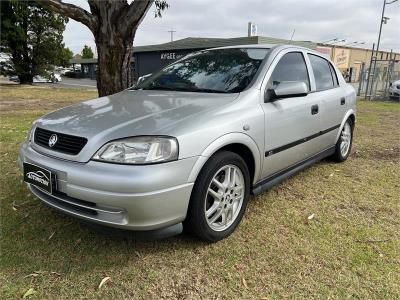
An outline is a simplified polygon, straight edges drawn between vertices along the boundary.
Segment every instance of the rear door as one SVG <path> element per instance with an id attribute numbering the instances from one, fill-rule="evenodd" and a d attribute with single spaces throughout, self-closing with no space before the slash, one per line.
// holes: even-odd
<path id="1" fill-rule="evenodd" d="M 335 70 L 331 63 L 326 59 L 313 53 L 308 53 L 307 58 L 309 61 L 311 77 L 313 84 L 311 95 L 319 101 L 319 112 L 321 120 L 321 134 L 318 138 L 319 143 L 319 147 L 327 148 L 335 144 L 338 131 L 343 117 L 346 111 L 347 105 L 343 89 L 339 85 L 338 78 Z"/>
<path id="2" fill-rule="evenodd" d="M 319 98 L 311 94 L 305 96 L 279 99 L 272 102 L 262 103 L 265 117 L 265 152 L 262 175 L 264 179 L 297 163 L 304 160 L 318 150 L 315 139 L 307 140 L 307 138 L 320 131 Z M 264 89 L 263 93 L 284 81 L 301 81 L 306 83 L 311 91 L 311 84 L 304 51 L 292 51 L 286 50 L 279 53 L 275 59 L 266 75 L 267 83 Z"/>

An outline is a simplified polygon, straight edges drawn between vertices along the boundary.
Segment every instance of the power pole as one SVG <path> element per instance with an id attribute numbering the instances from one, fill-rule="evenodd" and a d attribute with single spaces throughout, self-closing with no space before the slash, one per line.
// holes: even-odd
<path id="1" fill-rule="evenodd" d="M 171 43 L 173 40 L 173 33 L 176 32 L 176 31 L 171 28 L 172 29 L 167 32 L 170 32 L 171 38 Z"/>
<path id="2" fill-rule="evenodd" d="M 293 39 L 296 29 L 294 29 L 291 36 L 289 44 L 290 43 L 291 43 Z"/>
<path id="3" fill-rule="evenodd" d="M 377 45 L 376 50 L 376 55 L 377 57 L 378 53 L 380 44 L 381 35 L 382 31 L 382 25 L 387 23 L 387 22 L 389 18 L 387 18 L 384 16 L 386 4 L 387 5 L 397 2 L 399 0 L 386 1 L 388 0 L 383 0 L 383 5 L 381 18 L 380 23 L 380 27 L 379 32 Z M 376 56 L 375 58 L 373 64 L 371 87 L 371 93 L 372 95 L 372 91 L 375 77 L 376 65 L 377 58 Z"/>
<path id="4" fill-rule="evenodd" d="M 368 100 L 371 100 L 371 95 L 369 93 L 370 83 L 370 79 L 372 82 L 372 64 L 374 59 L 375 43 L 373 43 L 371 55 L 370 63 L 368 71 L 367 81 L 366 86 L 366 90 L 365 95 Z"/>

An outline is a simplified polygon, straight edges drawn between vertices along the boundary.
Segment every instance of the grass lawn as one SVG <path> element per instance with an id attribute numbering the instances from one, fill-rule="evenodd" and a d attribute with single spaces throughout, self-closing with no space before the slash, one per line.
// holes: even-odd
<path id="1" fill-rule="evenodd" d="M 34 293 L 30 298 L 155 298 L 198 298 L 217 299 L 250 298 L 254 299 L 299 298 L 400 299 L 400 167 L 400 104 L 359 102 L 357 123 L 352 153 L 348 161 L 342 164 L 324 161 L 308 169 L 250 201 L 248 209 L 240 226 L 232 236 L 216 244 L 206 244 L 185 235 L 159 241 L 137 241 L 100 235 L 75 219 L 55 211 L 31 196 L 22 181 L 16 163 L 18 147 L 24 139 L 32 121 L 48 111 L 82 99 L 96 97 L 95 92 L 62 89 L 10 86 L 2 85 L 0 89 L 1 120 L 0 151 L 1 176 L 0 189 L 1 220 L 0 299 L 20 298 L 29 288 Z M 111 278 L 99 289 L 99 284 L 105 276 Z"/>

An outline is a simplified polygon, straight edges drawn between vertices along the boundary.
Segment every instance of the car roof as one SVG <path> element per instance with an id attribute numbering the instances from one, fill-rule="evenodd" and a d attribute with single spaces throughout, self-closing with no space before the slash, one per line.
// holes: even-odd
<path id="1" fill-rule="evenodd" d="M 306 50 L 317 54 L 322 56 L 320 52 L 315 51 L 314 49 L 302 47 L 300 46 L 288 44 L 244 44 L 246 45 L 240 45 L 228 46 L 212 48 L 208 49 L 210 50 L 225 49 L 246 48 L 253 48 L 270 49 L 274 48 L 275 49 L 281 50 L 289 48 L 292 48 L 302 50 Z"/>
<path id="2" fill-rule="evenodd" d="M 241 48 L 262 48 L 269 49 L 273 47 L 277 46 L 277 44 L 245 44 L 243 45 L 239 45 L 227 46 L 212 48 L 211 49 L 224 49 Z"/>
<path id="3" fill-rule="evenodd" d="M 296 48 L 303 49 L 311 50 L 313 49 L 302 47 L 297 45 L 285 44 L 245 44 L 243 45 L 239 45 L 227 46 L 212 48 L 210 49 L 221 49 L 240 48 L 263 48 L 268 49 L 281 47 L 284 48 L 288 48 L 288 47 L 292 48 Z"/>

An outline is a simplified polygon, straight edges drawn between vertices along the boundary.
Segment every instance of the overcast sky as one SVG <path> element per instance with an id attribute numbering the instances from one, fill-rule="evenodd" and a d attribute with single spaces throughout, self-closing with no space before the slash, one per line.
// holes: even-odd
<path id="1" fill-rule="evenodd" d="M 294 39 L 321 42 L 336 38 L 342 38 L 350 42 L 358 41 L 366 43 L 362 46 L 370 48 L 373 42 L 377 42 L 383 0 L 348 0 L 344 1 L 326 0 L 186 0 L 168 0 L 170 6 L 163 14 L 162 18 L 154 18 L 154 7 L 150 10 L 137 31 L 134 44 L 139 45 L 156 44 L 170 41 L 170 34 L 167 30 L 175 29 L 174 40 L 189 37 L 238 37 L 247 35 L 247 24 L 250 20 L 258 25 L 258 35 L 289 39 L 295 28 Z M 381 49 L 400 52 L 400 1 L 387 6 L 385 15 L 391 19 L 383 27 L 381 42 Z M 95 48 L 94 39 L 90 31 L 83 25 L 70 19 L 64 34 L 65 44 L 75 53 L 81 52 L 84 43 Z M 73 3 L 89 10 L 86 0 L 68 0 L 67 2 Z"/>

